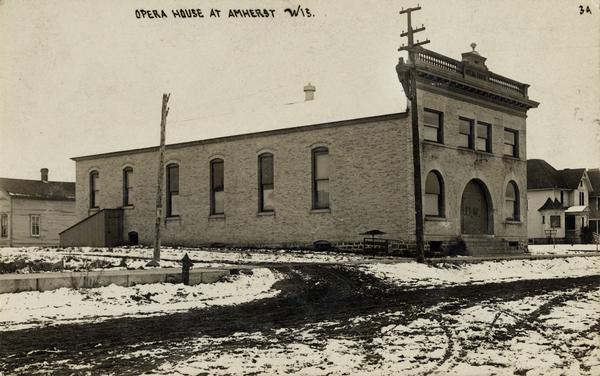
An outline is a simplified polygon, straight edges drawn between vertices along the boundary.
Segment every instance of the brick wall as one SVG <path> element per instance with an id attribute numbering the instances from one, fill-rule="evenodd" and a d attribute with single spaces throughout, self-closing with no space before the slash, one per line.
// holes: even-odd
<path id="1" fill-rule="evenodd" d="M 302 246 L 321 239 L 337 244 L 361 242 L 362 238 L 358 233 L 377 228 L 387 233 L 386 237 L 410 244 L 414 243 L 414 212 L 410 119 L 404 114 L 344 122 L 171 146 L 167 149 L 166 163 L 179 163 L 181 217 L 164 221 L 163 238 L 166 244 L 195 245 L 218 243 L 237 245 Z M 422 122 L 424 107 L 444 112 L 444 145 L 423 141 L 422 179 L 424 184 L 428 171 L 437 170 L 443 178 L 445 191 L 445 218 L 425 221 L 425 241 L 439 240 L 449 242 L 461 235 L 461 203 L 463 190 L 470 180 L 479 179 L 490 193 L 494 237 L 511 241 L 527 242 L 526 134 L 525 117 L 497 107 L 493 107 L 429 90 L 419 90 L 420 117 Z M 156 149 L 135 151 L 77 159 L 77 211 L 79 219 L 89 216 L 89 172 L 97 169 L 100 174 L 100 193 L 98 199 L 101 208 L 115 208 L 122 206 L 122 170 L 126 167 L 133 167 L 133 208 L 125 208 L 123 232 L 138 231 L 141 243 L 152 244 L 158 155 Z M 331 211 L 318 213 L 311 210 L 311 149 L 320 146 L 328 147 L 332 166 L 330 180 Z M 258 215 L 258 155 L 267 151 L 274 155 L 275 214 L 271 215 Z M 459 148 L 459 116 L 492 124 L 492 153 L 480 152 Z M 225 162 L 225 218 L 209 217 L 210 199 L 209 163 L 212 158 L 222 158 Z M 520 202 L 520 222 L 506 221 L 504 217 L 505 192 L 509 180 L 517 183 Z M 519 131 L 519 158 L 503 156 L 504 127 Z"/>
<path id="2" fill-rule="evenodd" d="M 445 187 L 445 220 L 425 220 L 425 240 L 442 240 L 460 235 L 461 231 L 460 211 L 462 194 L 468 182 L 473 179 L 478 179 L 485 184 L 490 193 L 493 213 L 493 233 L 495 237 L 513 241 L 527 241 L 526 133 L 525 118 L 501 109 L 489 107 L 469 100 L 463 100 L 438 92 L 427 90 L 418 90 L 419 120 L 423 120 L 423 107 L 443 112 L 444 122 L 444 145 L 431 142 L 423 142 L 422 178 L 424 183 L 428 173 L 432 170 L 440 171 Z M 492 153 L 459 148 L 459 116 L 491 124 Z M 520 222 L 516 223 L 505 221 L 504 210 L 505 190 L 510 180 L 517 183 L 520 200 Z M 504 127 L 519 131 L 519 158 L 503 157 L 504 135 Z"/>
<path id="3" fill-rule="evenodd" d="M 410 145 L 410 129 L 405 113 L 328 126 L 303 127 L 295 130 L 225 138 L 215 142 L 205 142 L 167 148 L 165 163 L 179 163 L 180 185 L 181 217 L 163 222 L 163 240 L 164 244 L 197 245 L 216 243 L 240 245 L 289 245 L 308 244 L 318 240 L 337 242 L 362 240 L 359 233 L 372 229 L 380 229 L 393 239 L 412 239 L 414 231 L 414 203 L 412 199 L 412 167 Z M 122 206 L 122 169 L 129 166 L 133 168 L 133 208 L 126 208 L 124 215 L 124 234 L 137 230 L 142 243 L 149 244 L 153 242 L 158 153 L 154 150 L 81 159 L 76 162 L 77 200 L 77 215 L 81 219 L 89 215 L 89 172 L 95 169 L 100 172 L 98 205 L 102 208 L 115 208 Z M 323 145 L 329 149 L 331 167 L 330 180 L 330 212 L 311 211 L 311 149 Z M 275 214 L 271 215 L 258 215 L 258 155 L 267 151 L 274 155 Z M 210 190 L 209 161 L 217 156 L 225 161 L 225 218 L 210 218 Z"/>

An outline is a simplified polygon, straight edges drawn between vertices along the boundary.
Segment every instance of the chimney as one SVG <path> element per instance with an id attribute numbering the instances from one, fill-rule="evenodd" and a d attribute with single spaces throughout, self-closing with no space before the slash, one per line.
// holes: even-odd
<path id="1" fill-rule="evenodd" d="M 49 172 L 48 168 L 43 168 L 40 170 L 41 174 L 41 181 L 45 183 L 49 182 L 48 181 L 48 172 Z"/>
<path id="2" fill-rule="evenodd" d="M 314 94 L 316 90 L 315 86 L 311 85 L 310 81 L 308 84 L 309 85 L 304 86 L 305 100 L 305 101 L 309 101 L 314 100 Z"/>

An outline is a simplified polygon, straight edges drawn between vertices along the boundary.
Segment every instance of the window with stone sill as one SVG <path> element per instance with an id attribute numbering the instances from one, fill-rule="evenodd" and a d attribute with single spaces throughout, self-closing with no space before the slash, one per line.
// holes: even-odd
<path id="1" fill-rule="evenodd" d="M 516 157 L 519 155 L 518 148 L 518 132 L 515 130 L 504 128 L 504 147 L 503 154 L 507 156 Z"/>
<path id="2" fill-rule="evenodd" d="M 476 136 L 476 144 L 475 146 L 477 151 L 491 152 L 491 124 L 480 122 L 477 123 L 476 131 L 477 135 Z"/>
<path id="3" fill-rule="evenodd" d="M 89 177 L 89 208 L 99 208 L 99 203 L 98 201 L 99 197 L 99 171 L 91 171 Z"/>
<path id="4" fill-rule="evenodd" d="M 440 218 L 444 217 L 444 192 L 443 181 L 438 171 L 431 171 L 427 176 L 425 184 L 425 192 L 424 213 L 426 217 L 436 217 Z"/>
<path id="5" fill-rule="evenodd" d="M 210 162 L 210 180 L 211 185 L 210 198 L 210 215 L 220 215 L 224 214 L 224 161 L 221 159 L 215 159 Z"/>
<path id="6" fill-rule="evenodd" d="M 473 149 L 474 147 L 474 141 L 473 137 L 474 129 L 474 121 L 470 119 L 460 117 L 459 120 L 459 141 L 458 146 L 461 147 Z"/>
<path id="7" fill-rule="evenodd" d="M 441 112 L 426 108 L 424 110 L 424 140 L 429 141 L 440 143 L 443 143 L 443 113 Z"/>
<path id="8" fill-rule="evenodd" d="M 320 147 L 312 150 L 312 209 L 328 209 L 330 204 L 329 187 L 330 165 L 330 161 L 328 149 L 323 147 Z"/>
<path id="9" fill-rule="evenodd" d="M 123 169 L 123 206 L 129 206 L 133 205 L 133 201 L 132 197 L 133 193 L 132 179 L 133 175 L 133 170 L 130 166 Z"/>
<path id="10" fill-rule="evenodd" d="M 258 207 L 260 213 L 267 212 L 274 212 L 274 207 L 273 197 L 274 193 L 274 182 L 273 155 L 269 153 L 259 155 L 259 209 Z"/>
<path id="11" fill-rule="evenodd" d="M 507 185 L 505 193 L 505 219 L 509 221 L 520 221 L 519 204 L 519 192 L 516 184 L 514 181 L 510 181 Z"/>
<path id="12" fill-rule="evenodd" d="M 176 164 L 169 164 L 166 168 L 166 178 L 167 182 L 166 187 L 166 217 L 174 217 L 180 215 L 179 194 L 179 166 Z"/>

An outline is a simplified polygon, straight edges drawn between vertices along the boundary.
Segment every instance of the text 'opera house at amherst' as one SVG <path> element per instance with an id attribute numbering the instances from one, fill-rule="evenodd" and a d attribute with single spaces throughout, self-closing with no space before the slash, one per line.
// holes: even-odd
<path id="1" fill-rule="evenodd" d="M 341 249 L 361 242 L 363 232 L 374 228 L 386 233 L 392 248 L 414 247 L 415 229 L 411 119 L 409 111 L 405 112 L 166 145 L 165 183 L 161 226 L 162 244 L 194 246 L 216 244 L 244 246 L 305 247 L 324 240 Z M 462 238 L 471 252 L 484 253 L 522 251 L 527 243 L 526 112 L 539 104 L 528 98 L 527 85 L 493 73 L 486 66 L 485 59 L 475 50 L 463 53 L 461 62 L 419 47 L 416 57 L 418 118 L 420 127 L 425 247 L 431 249 L 448 247 Z M 158 146 L 73 158 L 76 162 L 76 204 L 79 223 L 61 234 L 62 245 L 74 245 L 84 235 L 97 245 L 127 244 L 133 238 L 144 244 L 153 244 L 156 209 Z M 402 85 L 406 88 L 409 65 L 401 60 L 396 69 Z M 312 95 L 314 86 L 305 87 L 308 96 Z"/>

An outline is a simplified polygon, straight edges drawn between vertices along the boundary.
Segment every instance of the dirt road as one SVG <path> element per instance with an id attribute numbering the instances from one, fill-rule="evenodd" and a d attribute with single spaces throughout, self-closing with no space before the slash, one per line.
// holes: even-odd
<path id="1" fill-rule="evenodd" d="M 520 316 L 505 330 L 480 341 L 506 341 L 521 330 L 535 328 L 537 318 L 545 312 L 600 286 L 600 276 L 514 282 L 415 290 L 401 289 L 348 266 L 295 265 L 275 267 L 288 276 L 274 287 L 282 291 L 278 297 L 230 307 L 220 307 L 147 318 L 120 318 L 96 324 L 77 324 L 0 333 L 0 371 L 10 375 L 14 372 L 26 374 L 52 371 L 56 374 L 77 374 L 84 371 L 94 374 L 138 374 L 158 369 L 167 359 L 172 364 L 206 352 L 218 351 L 234 354 L 247 347 L 261 348 L 275 342 L 280 346 L 299 340 L 289 337 L 290 330 L 325 321 L 348 322 L 354 318 L 368 316 L 368 320 L 350 325 L 324 326 L 315 331 L 315 336 L 345 338 L 361 341 L 366 361 L 376 365 L 381 360 L 368 347 L 377 345 L 371 340 L 389 325 L 407 325 L 419 319 L 438 319 L 448 341 L 442 356 L 436 359 L 436 368 L 456 355 L 456 346 L 462 346 L 466 352 L 470 346 L 482 346 L 454 339 L 450 323 L 454 314 L 483 302 L 503 302 L 544 295 L 552 297 L 536 310 Z M 189 345 L 197 338 L 219 339 L 208 348 L 203 349 Z M 246 336 L 233 336 L 239 333 L 260 333 L 264 338 L 258 341 Z M 575 355 L 585 357 L 585 349 L 573 349 L 584 352 Z M 401 313 L 392 316 L 383 314 L 391 312 Z M 161 356 L 147 356 L 158 351 Z"/>

